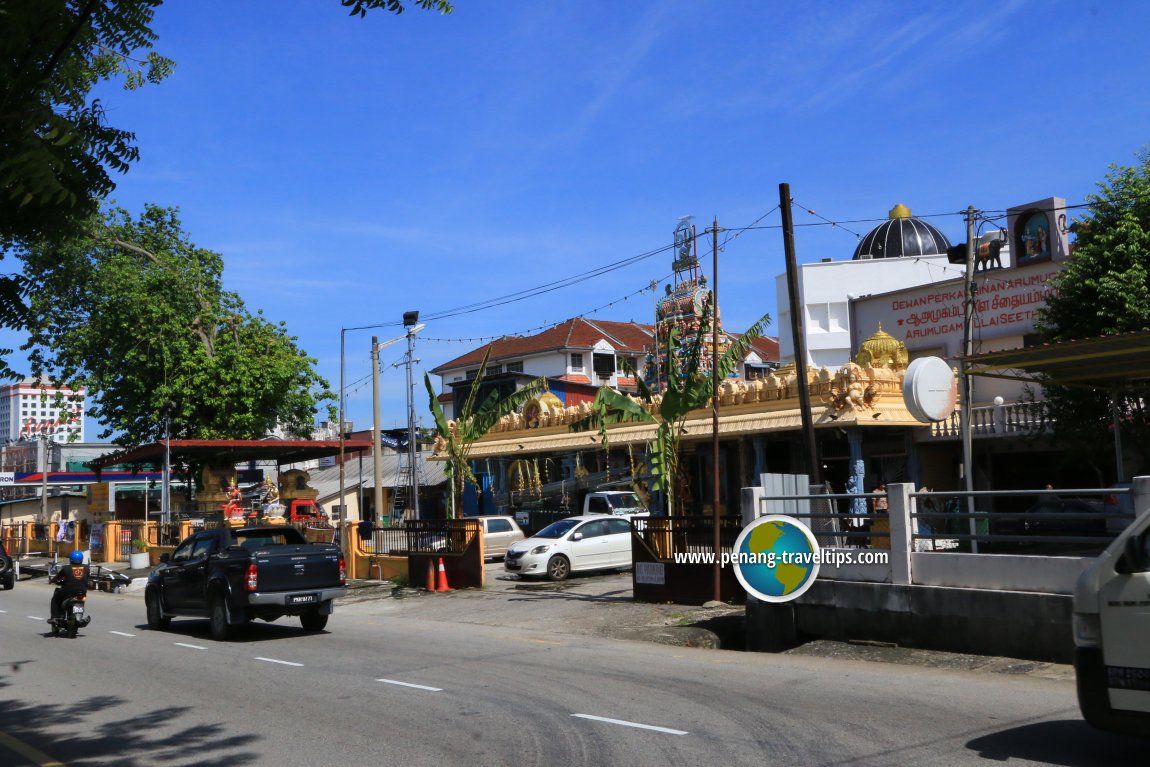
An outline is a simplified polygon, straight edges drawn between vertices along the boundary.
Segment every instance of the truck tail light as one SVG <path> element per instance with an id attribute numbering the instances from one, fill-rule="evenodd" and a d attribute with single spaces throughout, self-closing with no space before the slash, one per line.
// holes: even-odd
<path id="1" fill-rule="evenodd" d="M 247 591 L 252 592 L 256 591 L 258 587 L 258 575 L 255 563 L 251 563 L 248 567 L 245 580 L 245 587 Z"/>
<path id="2" fill-rule="evenodd" d="M 341 585 L 346 585 L 347 576 L 346 563 L 345 559 L 341 557 L 339 560 L 339 577 Z"/>

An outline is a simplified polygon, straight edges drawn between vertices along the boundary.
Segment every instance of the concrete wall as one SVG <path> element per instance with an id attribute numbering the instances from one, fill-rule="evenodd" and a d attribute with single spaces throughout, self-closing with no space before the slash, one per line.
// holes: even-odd
<path id="1" fill-rule="evenodd" d="M 767 604 L 748 597 L 746 605 L 747 649 L 755 651 L 777 651 L 811 638 L 884 641 L 904 646 L 955 652 L 994 655 L 1068 664 L 1074 658 L 1071 626 L 1072 596 L 1024 592 L 818 580 L 803 596 L 791 603 Z"/>
<path id="2" fill-rule="evenodd" d="M 914 584 L 934 586 L 1031 592 L 1071 595 L 1078 577 L 1092 562 L 1094 558 L 1082 557 L 1027 556 L 1021 555 L 928 552 L 911 554 Z"/>

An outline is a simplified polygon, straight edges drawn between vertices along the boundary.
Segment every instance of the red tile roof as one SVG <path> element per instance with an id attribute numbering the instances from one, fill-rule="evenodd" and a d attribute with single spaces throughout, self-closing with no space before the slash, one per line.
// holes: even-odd
<path id="1" fill-rule="evenodd" d="M 756 339 L 752 342 L 752 348 L 764 362 L 779 362 L 779 344 L 778 339 L 767 336 L 763 336 Z"/>
<path id="2" fill-rule="evenodd" d="M 573 318 L 532 336 L 505 336 L 434 368 L 431 373 L 441 375 L 447 371 L 479 365 L 487 348 L 491 349 L 490 363 L 494 364 L 542 353 L 567 350 L 590 351 L 599 340 L 607 341 L 617 352 L 641 354 L 652 341 L 654 332 L 653 326 L 640 323 Z"/>

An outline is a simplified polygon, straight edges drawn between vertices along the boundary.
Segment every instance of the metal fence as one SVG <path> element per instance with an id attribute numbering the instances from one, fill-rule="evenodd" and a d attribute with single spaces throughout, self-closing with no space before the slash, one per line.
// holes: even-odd
<path id="1" fill-rule="evenodd" d="M 142 522 L 138 523 L 122 522 L 120 530 L 120 537 L 119 556 L 125 557 L 138 551 L 134 542 L 139 541 L 149 542 L 148 537 L 147 525 Z"/>
<path id="2" fill-rule="evenodd" d="M 911 492 L 909 539 L 915 551 L 957 551 L 990 553 L 1094 555 L 1102 551 L 1134 518 L 1127 487 L 1106 488 L 979 491 Z M 784 495 L 759 497 L 759 514 L 770 513 L 770 501 L 810 501 L 810 512 L 788 512 L 808 525 L 821 546 L 890 549 L 890 516 L 874 510 L 874 501 L 887 496 L 882 493 Z"/>
<path id="3" fill-rule="evenodd" d="M 475 520 L 456 519 L 452 520 L 406 520 L 402 526 L 373 528 L 371 536 L 364 544 L 365 551 L 372 554 L 391 554 L 395 555 L 439 553 L 462 554 L 476 536 L 479 528 Z"/>
<path id="4" fill-rule="evenodd" d="M 660 561 L 669 562 L 674 560 L 677 555 L 691 553 L 705 553 L 714 552 L 714 527 L 713 518 L 700 516 L 675 516 L 671 517 L 632 517 L 631 522 L 633 534 L 639 537 L 647 547 Z M 720 520 L 720 552 L 732 552 L 735 542 L 742 530 L 742 518 L 735 516 L 722 516 Z"/>

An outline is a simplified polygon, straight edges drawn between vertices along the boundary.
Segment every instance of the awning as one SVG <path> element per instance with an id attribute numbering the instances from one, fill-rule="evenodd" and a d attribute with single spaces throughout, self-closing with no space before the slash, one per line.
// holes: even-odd
<path id="1" fill-rule="evenodd" d="M 1134 381 L 1150 379 L 1150 330 L 1069 341 L 973 355 L 961 358 L 962 369 L 969 375 L 1072 386 L 1106 389 Z"/>
<path id="2" fill-rule="evenodd" d="M 1117 481 L 1126 480 L 1123 458 L 1121 416 L 1118 407 L 1118 390 L 1135 382 L 1145 385 L 1150 376 L 1150 330 L 1062 342 L 969 356 L 959 360 L 968 375 L 1027 381 L 1038 383 L 1106 390 L 1110 393 Z"/>
<path id="3" fill-rule="evenodd" d="M 209 461 L 221 464 L 233 464 L 251 460 L 262 461 L 274 460 L 279 465 L 291 464 L 319 458 L 340 455 L 340 440 L 173 440 L 169 441 L 172 462 L 184 461 L 202 463 Z M 95 469 L 124 464 L 151 463 L 158 466 L 164 460 L 165 443 L 161 441 L 103 455 L 88 462 L 89 466 Z M 343 443 L 344 453 L 371 451 L 372 440 L 346 439 Z"/>

